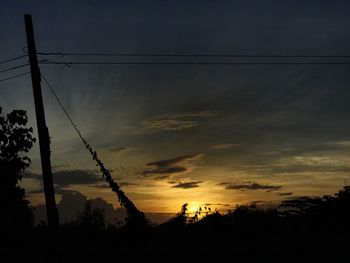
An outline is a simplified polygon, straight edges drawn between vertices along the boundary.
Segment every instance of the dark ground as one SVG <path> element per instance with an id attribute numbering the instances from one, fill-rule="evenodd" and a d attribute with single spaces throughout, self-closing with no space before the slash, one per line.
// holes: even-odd
<path id="1" fill-rule="evenodd" d="M 61 226 L 60 230 L 53 232 L 48 231 L 46 225 L 39 225 L 28 231 L 14 235 L 2 236 L 1 257 L 7 259 L 1 262 L 22 261 L 32 259 L 38 262 L 96 261 L 101 262 L 109 260 L 117 262 L 121 259 L 131 262 L 135 259 L 171 261 L 184 261 L 209 259 L 214 260 L 224 260 L 230 262 L 245 260 L 264 261 L 298 261 L 308 259 L 314 262 L 322 259 L 331 262 L 346 262 L 349 254 L 350 234 L 350 187 L 346 187 L 334 195 L 317 198 L 306 197 L 283 202 L 278 209 L 263 210 L 253 206 L 239 206 L 232 212 L 227 214 L 211 213 L 199 220 L 188 216 L 185 205 L 178 215 L 166 223 L 147 227 L 127 224 L 123 227 L 119 228 L 104 225 L 103 217 L 90 218 L 82 217 L 75 222 Z"/>

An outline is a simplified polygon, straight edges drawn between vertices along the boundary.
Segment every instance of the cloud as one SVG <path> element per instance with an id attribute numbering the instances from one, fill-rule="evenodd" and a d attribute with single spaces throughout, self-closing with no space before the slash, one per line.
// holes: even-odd
<path id="1" fill-rule="evenodd" d="M 170 131 L 177 131 L 191 128 L 199 125 L 199 119 L 204 118 L 208 118 L 216 115 L 218 113 L 215 111 L 195 111 L 191 112 L 186 112 L 169 114 L 156 116 L 152 118 L 147 119 L 142 122 L 142 125 L 147 129 L 156 129 Z"/>
<path id="2" fill-rule="evenodd" d="M 217 150 L 224 150 L 232 148 L 235 146 L 239 146 L 241 144 L 235 144 L 231 143 L 229 144 L 220 144 L 212 146 L 211 148 Z"/>
<path id="3" fill-rule="evenodd" d="M 119 147 L 115 148 L 110 148 L 109 151 L 114 152 L 122 152 L 128 149 L 129 148 L 123 147 Z"/>
<path id="4" fill-rule="evenodd" d="M 122 153 L 129 152 L 135 149 L 132 147 L 114 147 L 116 148 L 111 148 L 107 150 L 113 153 Z"/>
<path id="5" fill-rule="evenodd" d="M 233 206 L 231 204 L 221 203 L 206 203 L 203 205 L 208 206 L 222 206 L 226 207 Z"/>
<path id="6" fill-rule="evenodd" d="M 23 173 L 23 178 L 31 179 L 35 179 L 39 180 L 40 179 L 41 181 L 42 177 L 42 176 L 36 173 L 34 173 L 28 170 L 25 170 Z"/>
<path id="7" fill-rule="evenodd" d="M 52 165 L 52 169 L 60 169 L 70 167 L 70 164 L 66 163 L 61 163 L 63 164 Z"/>
<path id="8" fill-rule="evenodd" d="M 146 165 L 149 165 L 161 167 L 166 166 L 166 167 L 178 165 L 181 165 L 185 163 L 190 162 L 190 163 L 196 161 L 204 156 L 203 154 L 195 154 L 191 155 L 186 155 L 178 157 L 171 159 L 162 160 L 154 162 L 149 163 Z"/>
<path id="9" fill-rule="evenodd" d="M 181 182 L 173 186 L 173 188 L 180 188 L 185 189 L 196 188 L 200 186 L 198 185 L 204 181 L 192 181 L 190 182 L 181 183 Z"/>
<path id="10" fill-rule="evenodd" d="M 110 189 L 109 185 L 106 183 L 101 184 L 90 185 L 88 186 L 92 188 L 103 189 Z M 140 184 L 136 183 L 125 182 L 121 181 L 123 182 L 118 181 L 118 185 L 121 187 L 137 186 Z"/>
<path id="11" fill-rule="evenodd" d="M 92 184 L 97 183 L 101 181 L 101 179 L 94 171 L 90 170 L 81 170 L 75 169 L 77 170 L 66 170 L 58 171 L 53 173 L 53 177 L 54 183 L 60 186 L 65 186 L 75 184 Z"/>
<path id="12" fill-rule="evenodd" d="M 42 187 L 39 189 L 32 190 L 28 189 L 26 190 L 26 194 L 29 195 L 38 194 L 42 194 L 43 192 L 43 188 Z M 57 192 L 56 189 L 55 192 Z"/>
<path id="13" fill-rule="evenodd" d="M 106 217 L 106 221 L 111 224 L 114 224 L 119 221 L 121 222 L 125 220 L 126 214 L 125 209 L 119 208 L 114 209 L 113 205 L 107 202 L 103 199 L 99 197 L 97 198 L 88 200 L 87 197 L 79 192 L 73 191 L 67 191 L 63 190 L 59 193 L 62 195 L 60 202 L 56 205 L 59 211 L 60 221 L 64 223 L 72 221 L 76 219 L 79 212 L 83 211 L 84 208 L 87 201 L 90 201 L 92 208 L 98 208 L 103 209 Z M 34 207 L 34 212 L 37 224 L 40 220 L 46 221 L 46 208 L 42 205 Z"/>
<path id="14" fill-rule="evenodd" d="M 119 182 L 118 184 L 122 187 L 135 186 L 140 185 L 136 183 L 124 182 Z"/>
<path id="15" fill-rule="evenodd" d="M 278 195 L 283 196 L 289 196 L 293 194 L 292 192 L 284 192 L 282 193 L 278 193 Z"/>
<path id="16" fill-rule="evenodd" d="M 350 147 L 350 140 L 344 140 L 340 141 L 328 142 L 324 143 L 325 145 L 336 146 L 346 147 Z"/>
<path id="17" fill-rule="evenodd" d="M 166 175 L 184 173 L 192 171 L 196 166 L 196 165 L 204 156 L 204 154 L 194 154 L 192 155 L 186 155 L 178 157 L 171 159 L 162 160 L 154 162 L 149 163 L 145 164 L 148 166 L 152 166 L 154 168 L 150 169 L 146 169 L 146 170 L 142 172 L 142 175 L 148 176 L 146 175 L 162 174 L 168 174 Z M 167 176 L 162 176 L 165 177 Z"/>
<path id="18" fill-rule="evenodd" d="M 282 186 L 278 185 L 274 185 L 260 184 L 256 182 L 252 182 L 248 181 L 247 182 L 237 183 L 229 183 L 225 182 L 220 184 L 220 185 L 225 186 L 225 189 L 232 190 L 261 190 L 274 191 L 282 188 Z"/>
<path id="19" fill-rule="evenodd" d="M 350 159 L 348 155 L 343 152 L 318 152 L 320 153 L 308 154 L 303 154 L 286 157 L 282 157 L 274 162 L 272 167 L 276 170 L 289 171 L 318 171 L 322 172 L 325 171 L 350 172 Z"/>
<path id="20" fill-rule="evenodd" d="M 166 167 L 158 166 L 158 167 L 152 170 L 147 170 L 143 172 L 144 175 L 149 174 L 168 174 L 179 173 L 186 172 L 187 170 L 187 168 L 183 167 Z"/>
<path id="21" fill-rule="evenodd" d="M 104 183 L 103 184 L 99 184 L 89 185 L 89 187 L 94 188 L 104 189 L 108 189 L 109 188 L 108 184 Z"/>
<path id="22" fill-rule="evenodd" d="M 258 200 L 254 201 L 253 201 L 248 204 L 252 205 L 256 205 L 266 203 L 266 201 Z"/>
<path id="23" fill-rule="evenodd" d="M 65 187 L 71 185 L 90 185 L 92 184 L 97 185 L 103 181 L 93 170 L 81 170 L 75 169 L 77 170 L 64 170 L 53 172 L 53 180 L 56 192 L 61 190 Z M 41 182 L 42 180 L 42 176 L 36 173 L 26 172 L 24 175 L 25 178 L 33 179 L 37 180 Z M 43 191 L 43 187 L 41 184 L 41 187 L 42 188 L 27 192 L 31 194 L 40 193 Z"/>

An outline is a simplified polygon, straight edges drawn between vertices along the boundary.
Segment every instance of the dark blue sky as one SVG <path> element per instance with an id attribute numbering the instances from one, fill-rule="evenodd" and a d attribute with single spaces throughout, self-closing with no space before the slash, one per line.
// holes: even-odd
<path id="1" fill-rule="evenodd" d="M 65 106 L 89 141 L 100 152 L 108 167 L 115 170 L 114 177 L 125 183 L 126 192 L 144 209 L 152 211 L 174 211 L 184 202 L 203 203 L 207 202 L 231 204 L 256 200 L 271 201 L 279 200 L 284 192 L 296 195 L 332 193 L 344 184 L 349 177 L 350 126 L 348 122 L 350 65 L 116 65 L 112 66 L 78 65 L 67 67 L 60 65 L 41 65 L 41 71 L 53 85 Z M 283 55 L 350 55 L 350 3 L 346 1 L 0 1 L 1 60 L 23 54 L 22 49 L 26 44 L 23 15 L 30 12 L 33 16 L 38 51 L 85 52 L 189 53 Z M 52 159 L 60 176 L 77 171 L 91 175 L 94 166 L 77 137 L 47 89 L 43 88 L 48 123 L 52 140 Z M 29 75 L 13 80 L 0 83 L 0 105 L 6 110 L 21 108 L 27 109 L 34 128 L 33 101 Z M 73 182 L 60 187 L 81 192 L 88 196 L 101 196 L 115 204 L 114 196 L 107 190 L 92 186 L 89 180 Z M 302 58 L 269 58 L 271 62 L 288 61 L 293 62 L 346 61 L 350 59 Z M 40 59 L 91 61 L 115 61 L 117 58 L 49 57 L 40 56 Z M 31 168 L 34 173 L 40 172 L 37 148 L 32 153 L 33 164 Z M 40 184 L 35 178 L 27 181 L 28 189 L 40 188 Z M 267 61 L 260 59 L 212 59 L 210 61 Z M 201 58 L 172 58 L 171 61 L 209 61 Z M 1 75 L 2 79 L 22 71 Z M 144 57 L 130 61 L 146 61 Z M 152 61 L 170 61 L 157 58 Z M 267 193 L 265 185 L 272 186 Z M 33 200 L 41 200 L 33 194 Z M 256 183 L 262 187 L 251 187 Z"/>

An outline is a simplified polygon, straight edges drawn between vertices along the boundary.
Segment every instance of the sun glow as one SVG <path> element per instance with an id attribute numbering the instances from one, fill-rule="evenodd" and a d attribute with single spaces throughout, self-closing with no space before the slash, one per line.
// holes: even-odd
<path id="1" fill-rule="evenodd" d="M 199 202 L 189 202 L 188 205 L 188 213 L 192 215 L 193 214 L 200 210 L 201 204 Z"/>

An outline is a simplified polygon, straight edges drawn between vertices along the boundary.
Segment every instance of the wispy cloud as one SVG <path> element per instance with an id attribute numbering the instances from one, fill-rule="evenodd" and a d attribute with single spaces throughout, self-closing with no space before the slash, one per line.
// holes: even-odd
<path id="1" fill-rule="evenodd" d="M 232 190 L 261 190 L 274 191 L 282 188 L 282 186 L 278 185 L 258 184 L 260 183 L 255 182 L 247 181 L 246 182 L 238 183 L 226 183 L 228 182 L 221 183 L 219 184 L 225 187 L 225 189 Z"/>
<path id="2" fill-rule="evenodd" d="M 232 204 L 220 203 L 206 203 L 203 205 L 208 206 L 222 206 L 226 207 L 233 206 Z"/>
<path id="3" fill-rule="evenodd" d="M 96 184 L 92 185 L 89 185 L 89 187 L 94 188 L 103 189 L 107 189 L 110 187 L 106 184 Z"/>
<path id="4" fill-rule="evenodd" d="M 278 195 L 283 196 L 289 196 L 293 194 L 292 192 L 281 192 L 283 193 L 278 193 Z"/>
<path id="5" fill-rule="evenodd" d="M 66 163 L 62 163 L 60 164 L 56 164 L 52 165 L 52 169 L 54 170 L 59 169 L 66 168 L 70 167 L 70 164 Z"/>
<path id="6" fill-rule="evenodd" d="M 329 142 L 323 143 L 326 145 L 335 146 L 346 147 L 350 147 L 350 140 L 344 140 L 340 141 Z"/>
<path id="7" fill-rule="evenodd" d="M 104 183 L 102 183 L 91 185 L 88 186 L 92 188 L 105 189 L 109 189 L 109 188 L 108 184 L 107 184 L 103 182 Z M 127 187 L 140 185 L 138 183 L 134 183 L 123 181 L 118 181 L 118 184 L 122 187 Z"/>
<path id="8" fill-rule="evenodd" d="M 222 144 L 214 145 L 210 148 L 217 150 L 224 150 L 232 148 L 236 146 L 238 146 L 241 144 L 227 143 L 226 144 Z"/>
<path id="9" fill-rule="evenodd" d="M 181 183 L 181 182 L 174 185 L 173 188 L 178 188 L 187 189 L 196 188 L 200 186 L 198 185 L 204 181 L 190 181 L 192 182 L 187 182 Z"/>
<path id="10" fill-rule="evenodd" d="M 148 176 L 146 175 L 168 174 L 166 175 L 184 173 L 192 171 L 196 166 L 200 160 L 204 157 L 204 154 L 195 154 L 191 155 L 187 155 L 181 156 L 171 159 L 162 160 L 145 164 L 154 168 L 143 170 L 142 175 Z"/>
<path id="11" fill-rule="evenodd" d="M 55 185 L 57 189 L 65 187 L 69 185 L 86 185 L 95 184 L 95 185 L 101 182 L 103 180 L 92 170 L 81 170 L 78 169 L 74 170 L 65 170 L 57 171 L 53 173 L 53 180 Z M 35 173 L 31 173 L 29 172 L 25 174 L 25 178 L 29 178 L 39 180 L 41 180 L 41 175 Z"/>
<path id="12" fill-rule="evenodd" d="M 90 170 L 61 170 L 63 171 L 58 171 L 54 173 L 53 174 L 53 179 L 55 184 L 63 186 L 67 185 L 78 184 L 89 184 L 96 183 L 101 181 L 101 179 L 94 171 Z"/>
<path id="13" fill-rule="evenodd" d="M 119 185 L 122 187 L 136 186 L 140 184 L 135 183 L 125 182 L 119 182 Z"/>
<path id="14" fill-rule="evenodd" d="M 275 167 L 297 167 L 295 166 L 303 167 L 327 168 L 331 169 L 338 168 L 346 168 L 344 167 L 350 168 L 350 158 L 342 153 L 338 154 L 339 153 L 316 153 L 314 154 L 306 154 L 284 157 L 276 161 L 274 164 Z"/>
<path id="15" fill-rule="evenodd" d="M 129 148 L 123 147 L 118 147 L 114 148 L 110 148 L 109 151 L 114 152 L 122 152 L 127 150 Z"/>
<path id="16" fill-rule="evenodd" d="M 194 112 L 189 112 L 175 113 L 156 116 L 145 120 L 142 123 L 143 127 L 147 129 L 154 129 L 170 131 L 177 131 L 187 129 L 198 126 L 200 122 L 200 119 L 212 117 L 217 115 L 217 111 L 192 111 Z"/>

